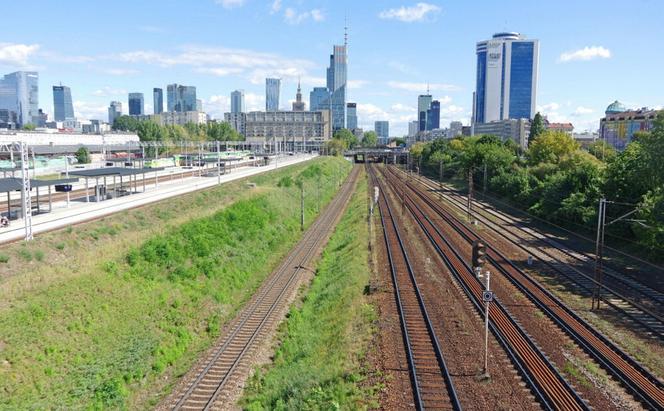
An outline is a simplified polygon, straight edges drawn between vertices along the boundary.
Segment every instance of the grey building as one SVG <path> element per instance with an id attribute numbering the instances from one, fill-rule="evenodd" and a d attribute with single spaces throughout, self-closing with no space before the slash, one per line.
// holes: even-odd
<path id="1" fill-rule="evenodd" d="M 156 114 L 161 114 L 163 111 L 164 104 L 163 103 L 163 89 L 161 88 L 153 88 L 153 107 L 154 105 L 153 113 Z"/>
<path id="2" fill-rule="evenodd" d="M 414 121 L 410 121 L 408 124 L 408 136 L 410 137 L 414 137 L 418 134 L 419 128 L 419 122 L 420 121 L 416 120 Z"/>
<path id="3" fill-rule="evenodd" d="M 245 128 L 246 120 L 246 113 L 242 112 L 232 112 L 228 113 L 224 113 L 224 121 L 230 124 L 231 127 L 241 135 L 245 136 L 246 132 Z"/>
<path id="4" fill-rule="evenodd" d="M 245 102 L 244 90 L 236 90 L 231 93 L 231 113 L 242 113 L 246 111 Z"/>
<path id="5" fill-rule="evenodd" d="M 463 126 L 462 122 L 458 121 L 452 121 L 450 124 L 447 137 L 449 138 L 453 138 L 457 136 L 462 135 L 463 127 Z"/>
<path id="6" fill-rule="evenodd" d="M 197 108 L 196 86 L 189 86 L 179 85 L 174 83 L 167 86 L 167 112 L 181 112 L 198 111 Z"/>
<path id="7" fill-rule="evenodd" d="M 375 125 L 374 129 L 378 137 L 380 143 L 385 144 L 389 139 L 389 121 L 375 121 Z"/>
<path id="8" fill-rule="evenodd" d="M 358 126 L 357 108 L 357 104 L 356 103 L 348 102 L 346 108 L 347 124 L 346 128 L 350 130 L 356 129 Z"/>
<path id="9" fill-rule="evenodd" d="M 38 83 L 39 77 L 37 72 L 18 71 L 3 76 L 0 80 L 0 110 L 7 110 L 7 117 L 15 120 L 15 124 L 19 127 L 29 124 L 36 124 L 39 120 L 39 102 L 38 98 L 39 90 Z"/>
<path id="10" fill-rule="evenodd" d="M 57 121 L 74 120 L 74 112 L 72 100 L 71 91 L 69 87 L 60 85 L 58 86 L 53 86 L 54 115 L 54 120 Z"/>
<path id="11" fill-rule="evenodd" d="M 280 87 L 281 80 L 277 78 L 266 78 L 266 111 L 279 111 Z"/>
<path id="12" fill-rule="evenodd" d="M 134 92 L 136 93 L 129 93 L 128 98 L 129 115 L 141 115 L 145 114 L 144 111 L 144 97 L 143 93 Z"/>
<path id="13" fill-rule="evenodd" d="M 108 111 L 108 119 L 109 123 L 112 127 L 116 118 L 121 116 L 122 114 L 122 103 L 117 101 L 112 101 L 109 106 Z"/>
<path id="14" fill-rule="evenodd" d="M 499 137 L 503 141 L 510 139 L 512 140 L 524 149 L 527 149 L 531 123 L 529 119 L 508 119 L 506 120 L 496 121 L 485 123 L 475 123 L 472 127 L 472 135 L 493 135 Z"/>

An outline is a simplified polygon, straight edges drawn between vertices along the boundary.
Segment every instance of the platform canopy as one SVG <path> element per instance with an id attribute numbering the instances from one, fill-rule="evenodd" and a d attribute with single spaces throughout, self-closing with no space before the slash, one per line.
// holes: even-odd
<path id="1" fill-rule="evenodd" d="M 109 176 L 129 176 L 155 172 L 164 170 L 164 167 L 144 168 L 135 168 L 113 167 L 109 167 L 105 168 L 100 168 L 88 169 L 69 171 L 70 176 L 71 175 L 87 178 L 93 178 Z"/>
<path id="2" fill-rule="evenodd" d="M 33 188 L 45 187 L 49 186 L 67 184 L 78 182 L 79 178 L 67 178 L 65 179 L 42 180 L 34 179 L 30 179 L 30 186 Z M 21 191 L 23 184 L 23 180 L 20 178 L 0 178 L 0 192 Z"/>

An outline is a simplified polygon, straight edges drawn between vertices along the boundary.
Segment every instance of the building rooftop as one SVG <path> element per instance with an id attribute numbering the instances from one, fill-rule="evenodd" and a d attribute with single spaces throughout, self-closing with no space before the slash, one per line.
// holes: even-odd
<path id="1" fill-rule="evenodd" d="M 627 111 L 627 108 L 621 103 L 617 100 L 615 101 L 609 105 L 605 111 L 605 113 L 607 116 L 611 114 L 619 113 Z"/>

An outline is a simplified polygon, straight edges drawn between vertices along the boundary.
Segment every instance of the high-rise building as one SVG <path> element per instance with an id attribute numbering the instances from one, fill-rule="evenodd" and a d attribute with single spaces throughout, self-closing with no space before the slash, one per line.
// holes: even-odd
<path id="1" fill-rule="evenodd" d="M 302 100 L 302 96 L 300 82 L 298 79 L 298 86 L 296 96 L 296 100 L 292 105 L 292 111 L 305 111 L 305 104 Z"/>
<path id="2" fill-rule="evenodd" d="M 463 126 L 462 122 L 458 121 L 452 121 L 450 124 L 448 132 L 448 138 L 453 138 L 457 136 L 462 135 L 463 127 Z"/>
<path id="3" fill-rule="evenodd" d="M 18 127 L 22 127 L 26 124 L 36 124 L 39 120 L 39 107 L 38 93 L 39 95 L 38 81 L 39 77 L 37 72 L 18 71 L 3 76 L 0 80 L 0 109 L 7 110 L 8 118 L 17 120 L 15 122 Z"/>
<path id="4" fill-rule="evenodd" d="M 358 129 L 357 128 L 358 123 L 357 112 L 357 107 L 356 103 L 348 102 L 346 108 L 347 120 L 347 124 L 346 128 L 350 130 Z"/>
<path id="5" fill-rule="evenodd" d="M 281 80 L 277 78 L 266 78 L 266 111 L 279 111 L 280 85 Z"/>
<path id="6" fill-rule="evenodd" d="M 167 87 L 167 112 L 178 112 L 197 111 L 197 107 L 196 86 L 187 86 L 175 84 L 169 84 Z"/>
<path id="7" fill-rule="evenodd" d="M 117 101 L 112 101 L 109 106 L 108 111 L 108 118 L 109 124 L 113 125 L 116 118 L 121 116 L 122 114 L 122 103 Z"/>
<path id="8" fill-rule="evenodd" d="M 408 124 L 408 136 L 411 137 L 415 137 L 417 134 L 419 130 L 419 121 L 417 120 L 413 121 L 410 121 Z"/>
<path id="9" fill-rule="evenodd" d="M 375 131 L 378 137 L 380 143 L 386 143 L 389 138 L 389 122 L 387 121 L 375 121 Z"/>
<path id="10" fill-rule="evenodd" d="M 325 109 L 330 109 L 330 94 L 329 90 L 325 87 L 315 87 L 310 93 L 310 111 L 319 111 Z"/>
<path id="11" fill-rule="evenodd" d="M 66 86 L 58 85 L 60 86 L 53 86 L 54 115 L 54 120 L 57 121 L 74 120 L 74 113 L 71 92 L 70 88 Z"/>
<path id="12" fill-rule="evenodd" d="M 203 101 L 201 99 L 197 99 L 196 102 L 196 111 L 201 112 L 203 112 Z"/>
<path id="13" fill-rule="evenodd" d="M 423 131 L 427 130 L 427 111 L 430 109 L 432 101 L 432 97 L 429 93 L 422 95 L 418 95 L 418 120 L 419 124 L 418 129 L 419 131 Z"/>
<path id="14" fill-rule="evenodd" d="M 236 90 L 231 93 L 231 113 L 241 113 L 246 111 L 245 105 L 244 90 Z"/>
<path id="15" fill-rule="evenodd" d="M 333 130 L 338 130 L 344 128 L 346 124 L 345 118 L 346 100 L 347 76 L 347 44 L 342 45 L 337 45 L 333 46 L 333 53 L 330 57 L 330 65 L 327 70 L 327 88 L 331 95 L 329 105 L 332 115 L 332 122 Z"/>
<path id="16" fill-rule="evenodd" d="M 518 33 L 505 32 L 495 34 L 492 39 L 478 42 L 476 47 L 477 61 L 476 86 L 473 105 L 473 123 L 483 123 L 511 119 L 533 119 L 535 112 L 538 75 L 539 45 L 539 40 L 528 40 Z"/>
<path id="17" fill-rule="evenodd" d="M 136 93 L 129 93 L 128 100 L 129 111 L 129 115 L 144 115 L 144 98 L 143 93 L 134 92 Z"/>
<path id="18" fill-rule="evenodd" d="M 159 114 L 163 113 L 163 89 L 161 88 L 153 88 L 153 101 L 154 111 L 153 109 L 154 114 Z"/>
<path id="19" fill-rule="evenodd" d="M 434 130 L 440 128 L 440 102 L 436 100 L 431 102 L 430 107 L 427 111 L 426 118 L 426 130 Z"/>

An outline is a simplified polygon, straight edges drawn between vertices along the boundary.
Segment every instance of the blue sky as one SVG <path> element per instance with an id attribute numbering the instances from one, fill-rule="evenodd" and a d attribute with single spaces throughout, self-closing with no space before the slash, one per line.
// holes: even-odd
<path id="1" fill-rule="evenodd" d="M 250 0 L 125 0 L 103 1 L 80 0 L 32 1 L 30 9 L 15 1 L 3 5 L 3 21 L 0 30 L 0 74 L 26 68 L 40 71 L 40 106 L 50 114 L 53 110 L 51 86 L 60 83 L 71 87 L 77 116 L 106 119 L 106 109 L 110 100 L 127 101 L 127 92 L 144 92 L 148 112 L 152 107 L 152 88 L 176 82 L 196 86 L 205 110 L 218 119 L 228 109 L 230 91 L 244 88 L 249 109 L 264 109 L 264 78 L 269 75 L 283 78 L 281 105 L 286 109 L 294 98 L 298 77 L 302 78 L 304 100 L 313 86 L 324 86 L 325 69 L 333 44 L 343 42 L 344 15 L 349 25 L 349 101 L 357 101 L 360 126 L 372 130 L 374 120 L 389 120 L 392 136 L 406 133 L 408 120 L 414 120 L 417 95 L 430 83 L 433 96 L 441 101 L 441 126 L 452 120 L 470 121 L 475 73 L 475 43 L 499 31 L 517 31 L 540 40 L 540 76 L 537 106 L 554 121 L 572 121 L 578 130 L 596 128 L 606 106 L 616 98 L 630 107 L 661 107 L 664 103 L 664 84 L 662 80 L 664 25 L 660 23 L 664 5 L 662 0 L 600 1 L 591 0 L 527 1 L 480 1 Z"/>

